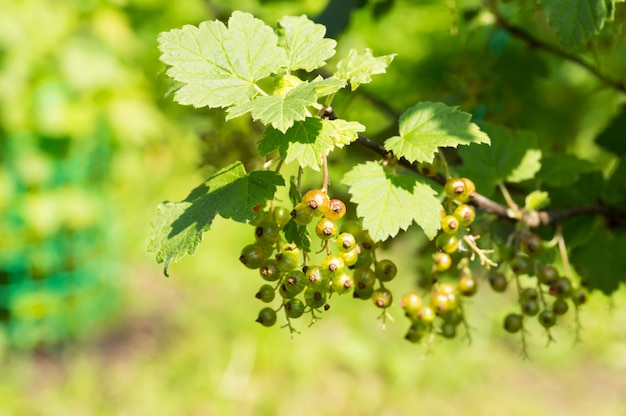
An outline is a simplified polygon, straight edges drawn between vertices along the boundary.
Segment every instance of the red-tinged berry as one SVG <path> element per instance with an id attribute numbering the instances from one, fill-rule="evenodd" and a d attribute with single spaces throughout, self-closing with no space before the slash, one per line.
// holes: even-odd
<path id="1" fill-rule="evenodd" d="M 473 206 L 466 204 L 462 204 L 455 208 L 453 215 L 458 219 L 460 226 L 467 227 L 471 225 L 475 219 L 476 216 L 475 209 Z"/>
<path id="2" fill-rule="evenodd" d="M 329 202 L 329 207 L 325 214 L 327 218 L 334 220 L 339 220 L 345 215 L 346 211 L 346 206 L 341 200 L 337 199 L 331 199 Z"/>
<path id="3" fill-rule="evenodd" d="M 329 207 L 329 199 L 326 193 L 320 190 L 311 190 L 304 194 L 301 202 L 303 206 L 307 207 L 312 216 L 322 216 L 328 211 Z"/>

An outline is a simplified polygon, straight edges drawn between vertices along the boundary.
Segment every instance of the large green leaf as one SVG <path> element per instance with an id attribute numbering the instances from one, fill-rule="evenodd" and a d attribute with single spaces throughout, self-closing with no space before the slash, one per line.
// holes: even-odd
<path id="1" fill-rule="evenodd" d="M 175 98 L 179 103 L 199 107 L 224 107 L 245 102 L 254 97 L 257 93 L 255 82 L 285 68 L 288 63 L 285 50 L 277 46 L 278 38 L 272 29 L 260 20 L 247 13 L 235 11 L 228 21 L 228 27 L 218 21 L 203 22 L 198 27 L 187 25 L 182 28 L 160 33 L 158 40 L 159 48 L 162 52 L 161 60 L 169 66 L 167 74 L 183 86 L 175 92 Z"/>
<path id="2" fill-rule="evenodd" d="M 435 191 L 419 177 L 402 174 L 395 174 L 377 162 L 368 162 L 356 166 L 344 175 L 342 182 L 350 187 L 349 191 L 352 195 L 352 201 L 357 204 L 357 215 L 363 219 L 363 227 L 368 230 L 374 241 L 381 241 L 396 235 L 401 229 L 405 230 L 415 221 L 430 239 L 435 237 L 440 226 L 440 214 L 442 207 Z"/>
<path id="3" fill-rule="evenodd" d="M 374 57 L 370 49 L 365 49 L 359 53 L 355 49 L 351 49 L 346 57 L 339 61 L 335 75 L 339 78 L 350 82 L 352 91 L 356 90 L 360 85 L 371 82 L 372 75 L 385 73 L 388 65 L 394 60 L 395 54 Z"/>
<path id="4" fill-rule="evenodd" d="M 576 49 L 585 44 L 589 39 L 600 31 L 611 12 L 607 4 L 606 0 L 539 0 L 540 5 L 547 15 L 549 23 L 555 32 L 559 40 L 564 47 L 571 50 Z"/>
<path id="5" fill-rule="evenodd" d="M 456 147 L 460 145 L 468 145 L 472 143 L 490 143 L 489 137 L 475 124 L 470 122 L 471 115 L 441 103 L 421 102 L 405 111 L 400 118 L 399 127 L 400 136 L 396 136 L 386 140 L 385 147 L 399 157 L 403 157 L 412 162 L 432 162 L 433 158 L 439 147 Z"/>
<path id="6" fill-rule="evenodd" d="M 626 256 L 622 255 L 626 252 L 626 234 L 620 234 L 614 235 L 605 228 L 596 228 L 595 232 L 591 235 L 591 239 L 575 248 L 570 255 L 570 260 L 590 289 L 597 289 L 606 294 L 611 294 L 619 288 L 619 284 L 626 282 Z"/>
<path id="7" fill-rule="evenodd" d="M 293 17 L 295 16 L 285 16 L 278 23 L 276 31 L 279 37 L 278 44 L 286 50 L 288 62 L 287 70 L 291 71 L 299 69 L 303 69 L 309 72 L 325 65 L 327 60 L 335 54 L 336 40 L 323 38 L 326 32 L 326 28 L 322 25 L 316 24 L 305 16 Z"/>
<path id="8" fill-rule="evenodd" d="M 555 186 L 566 186 L 571 184 L 579 178 L 580 174 L 588 172 L 594 169 L 594 165 L 573 155 L 561 154 L 546 155 L 542 160 L 541 169 L 537 174 L 536 178 L 544 184 Z"/>
<path id="9" fill-rule="evenodd" d="M 626 142 L 625 138 L 626 126 L 626 104 L 621 109 L 621 110 L 611 121 L 598 136 L 595 141 L 604 148 L 614 153 L 619 156 L 622 156 L 626 154 Z"/>
<path id="10" fill-rule="evenodd" d="M 358 133 L 366 129 L 358 122 L 350 122 L 340 119 L 332 120 L 313 118 L 308 118 L 303 121 L 298 121 L 284 133 L 271 127 L 266 130 L 264 138 L 259 141 L 258 148 L 261 155 L 266 155 L 277 150 L 286 163 L 296 160 L 300 166 L 304 167 L 308 166 L 316 170 L 320 169 L 322 162 L 322 156 L 326 155 L 336 147 L 341 147 L 357 139 Z"/>
<path id="11" fill-rule="evenodd" d="M 209 229 L 212 222 L 217 214 L 225 218 L 230 218 L 239 222 L 245 222 L 254 216 L 253 207 L 273 198 L 277 187 L 284 184 L 283 178 L 274 172 L 268 171 L 255 171 L 247 175 L 243 166 L 239 161 L 234 164 L 221 170 L 212 176 L 204 183 L 196 188 L 181 202 L 165 202 L 159 205 L 152 223 L 153 231 L 149 237 L 148 250 L 156 253 L 156 259 L 158 263 L 164 262 L 164 271 L 166 275 L 170 263 L 179 261 L 185 255 L 194 253 L 202 239 L 203 233 Z"/>
<path id="12" fill-rule="evenodd" d="M 460 174 L 473 180 L 476 185 L 478 192 L 486 196 L 491 196 L 496 184 L 500 182 L 519 182 L 532 178 L 541 169 L 540 158 L 541 152 L 536 148 L 537 144 L 536 136 L 528 132 L 518 132 L 514 134 L 508 129 L 501 127 L 486 125 L 482 129 L 491 137 L 491 146 L 484 144 L 459 148 L 459 152 L 464 164 L 458 168 Z"/>

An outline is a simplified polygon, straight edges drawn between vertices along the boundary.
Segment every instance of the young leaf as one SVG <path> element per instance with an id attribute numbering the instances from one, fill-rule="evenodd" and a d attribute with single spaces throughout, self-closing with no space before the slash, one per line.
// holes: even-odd
<path id="1" fill-rule="evenodd" d="M 298 121 L 289 129 L 284 134 L 270 127 L 266 130 L 264 138 L 259 141 L 258 148 L 260 154 L 265 155 L 277 149 L 281 157 L 288 163 L 296 159 L 302 168 L 308 166 L 316 170 L 320 170 L 322 155 L 326 155 L 335 147 L 341 147 L 357 139 L 358 133 L 366 128 L 359 123 L 342 120 L 331 120 L 312 118 L 308 118 L 303 121 Z"/>
<path id="2" fill-rule="evenodd" d="M 196 107 L 224 107 L 245 102 L 256 96 L 255 82 L 285 68 L 288 63 L 285 50 L 277 46 L 278 38 L 272 29 L 260 20 L 247 13 L 235 11 L 228 21 L 228 27 L 218 21 L 203 22 L 197 27 L 187 25 L 182 28 L 161 33 L 158 38 L 159 48 L 162 52 L 161 60 L 170 67 L 167 72 L 170 77 L 184 85 L 175 94 L 175 98 L 179 103 Z"/>
<path id="3" fill-rule="evenodd" d="M 543 191 L 533 191 L 526 195 L 524 208 L 527 210 L 538 210 L 543 208 L 550 204 L 550 198 L 548 193 Z"/>
<path id="4" fill-rule="evenodd" d="M 290 220 L 284 227 L 284 235 L 286 239 L 289 243 L 294 243 L 305 252 L 310 252 L 310 241 L 309 232 L 306 226 L 296 224 L 294 220 Z"/>
<path id="5" fill-rule="evenodd" d="M 517 132 L 514 136 L 507 128 L 485 125 L 483 129 L 491 139 L 491 146 L 484 145 L 470 146 L 459 148 L 459 152 L 464 164 L 458 168 L 459 174 L 472 179 L 480 193 L 488 197 L 492 195 L 495 185 L 500 182 L 517 182 L 532 178 L 541 167 L 538 158 L 539 152 L 536 148 L 537 139 L 534 135 L 527 132 Z"/>
<path id="6" fill-rule="evenodd" d="M 597 289 L 608 295 L 609 295 L 619 288 L 620 283 L 626 283 L 626 257 L 616 253 L 626 253 L 626 234 L 613 235 L 605 228 L 596 228 L 596 230 L 586 244 L 579 245 L 571 252 L 570 260 L 586 284 L 589 289 Z"/>
<path id="7" fill-rule="evenodd" d="M 439 147 L 456 147 L 460 145 L 468 145 L 472 143 L 490 143 L 489 137 L 475 124 L 470 122 L 471 115 L 461 111 L 454 107 L 450 107 L 442 103 L 421 102 L 405 111 L 400 118 L 399 127 L 400 136 L 396 136 L 386 140 L 385 147 L 399 157 L 403 157 L 412 162 L 432 162 L 433 158 Z"/>
<path id="8" fill-rule="evenodd" d="M 361 52 L 357 52 L 354 48 L 349 51 L 348 56 L 339 61 L 335 75 L 339 78 L 350 82 L 352 92 L 356 90 L 360 85 L 371 82 L 371 75 L 380 74 L 385 73 L 387 67 L 393 60 L 396 54 L 384 55 L 385 56 L 374 57 L 371 50 L 366 48 Z"/>
<path id="9" fill-rule="evenodd" d="M 187 254 L 193 254 L 202 239 L 202 233 L 208 230 L 217 213 L 225 218 L 230 218 L 239 222 L 245 222 L 254 216 L 253 206 L 273 198 L 277 187 L 284 184 L 282 177 L 274 172 L 268 171 L 254 171 L 247 175 L 241 163 L 237 162 L 232 165 L 217 172 L 204 183 L 196 188 L 181 202 L 165 202 L 160 205 L 153 221 L 153 231 L 149 239 L 149 251 L 156 252 L 157 263 L 164 262 L 164 272 L 166 276 L 169 263 L 178 261 Z"/>
<path id="10" fill-rule="evenodd" d="M 363 218 L 363 228 L 368 230 L 374 241 L 381 241 L 396 235 L 400 229 L 406 230 L 414 221 L 423 229 L 427 237 L 431 239 L 435 237 L 440 226 L 440 214 L 442 207 L 435 191 L 418 177 L 401 174 L 395 174 L 376 162 L 368 162 L 356 166 L 344 175 L 342 182 L 350 187 L 349 191 L 352 195 L 352 201 L 357 204 L 357 215 Z"/>
<path id="11" fill-rule="evenodd" d="M 571 50 L 578 48 L 587 42 L 590 38 L 601 30 L 610 13 L 606 0 L 539 0 L 540 7 L 547 13 L 549 24 L 555 32 L 559 40 L 564 47 Z"/>
<path id="12" fill-rule="evenodd" d="M 303 69 L 308 72 L 326 65 L 326 60 L 332 57 L 335 53 L 336 40 L 330 39 L 325 39 L 326 28 L 322 25 L 316 24 L 303 15 L 298 17 L 288 16 L 284 17 L 278 22 L 276 31 L 278 35 L 278 45 L 286 50 L 288 63 L 287 70 L 292 71 L 299 69 Z"/>

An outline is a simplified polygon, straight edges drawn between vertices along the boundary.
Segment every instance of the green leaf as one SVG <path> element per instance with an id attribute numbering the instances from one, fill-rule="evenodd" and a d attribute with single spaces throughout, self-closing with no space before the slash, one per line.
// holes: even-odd
<path id="1" fill-rule="evenodd" d="M 619 284 L 626 282 L 626 256 L 620 254 L 626 253 L 626 234 L 612 234 L 605 228 L 597 228 L 585 245 L 583 244 L 573 249 L 570 255 L 570 261 L 573 264 L 587 286 L 591 289 L 597 289 L 608 295 L 614 292 L 619 288 Z"/>
<path id="2" fill-rule="evenodd" d="M 540 191 L 533 191 L 528 194 L 525 199 L 525 204 L 524 208 L 527 210 L 539 210 L 549 205 L 550 201 L 548 192 Z"/>
<path id="3" fill-rule="evenodd" d="M 607 18 L 609 17 L 610 11 L 605 0 L 539 0 L 540 5 L 547 15 L 549 24 L 555 32 L 559 40 L 564 47 L 571 50 L 576 49 L 585 44 L 590 38 L 601 30 Z"/>
<path id="4" fill-rule="evenodd" d="M 284 133 L 295 123 L 293 121 L 304 120 L 307 114 L 307 107 L 316 103 L 318 97 L 331 94 L 342 88 L 346 84 L 342 80 L 332 77 L 325 80 L 320 77 L 311 82 L 303 82 L 291 89 L 284 95 L 261 96 L 251 101 L 232 107 L 227 110 L 227 120 L 240 116 L 246 113 L 250 112 L 254 120 L 259 120 L 266 125 L 270 125 Z"/>
<path id="5" fill-rule="evenodd" d="M 544 184 L 555 186 L 566 186 L 572 184 L 579 178 L 580 174 L 591 171 L 594 167 L 593 163 L 580 159 L 573 155 L 559 154 L 547 155 L 542 160 L 542 165 L 540 170 L 535 177 Z"/>
<path id="6" fill-rule="evenodd" d="M 624 132 L 626 132 L 626 104 L 621 109 L 621 110 L 612 120 L 606 128 L 600 133 L 596 139 L 596 143 L 607 150 L 614 153 L 619 156 L 622 156 L 626 154 L 626 141 L 624 138 Z"/>
<path id="7" fill-rule="evenodd" d="M 387 67 L 393 60 L 396 54 L 392 54 L 376 57 L 374 57 L 371 50 L 367 48 L 358 53 L 355 49 L 351 49 L 346 57 L 339 61 L 335 75 L 339 78 L 350 82 L 352 92 L 356 90 L 360 85 L 371 82 L 372 75 L 385 73 Z"/>
<path id="8" fill-rule="evenodd" d="M 249 14 L 235 11 L 228 21 L 228 27 L 218 21 L 203 22 L 197 27 L 189 25 L 159 34 L 158 43 L 162 54 L 160 59 L 170 67 L 167 72 L 170 77 L 184 85 L 175 94 L 175 98 L 179 103 L 196 107 L 225 107 L 245 102 L 256 96 L 257 92 L 255 85 L 257 81 L 285 68 L 288 63 L 285 50 L 277 46 L 278 38 L 271 28 Z"/>
<path id="9" fill-rule="evenodd" d="M 484 144 L 459 148 L 459 154 L 463 161 L 463 165 L 458 168 L 458 173 L 473 180 L 479 193 L 488 197 L 492 195 L 495 185 L 500 182 L 516 182 L 531 178 L 537 173 L 541 166 L 538 162 L 537 138 L 532 134 L 527 132 L 518 132 L 514 135 L 510 130 L 502 127 L 486 125 L 482 129 L 491 137 L 491 147 Z"/>
<path id="10" fill-rule="evenodd" d="M 158 263 L 164 262 L 164 272 L 166 276 L 170 262 L 178 261 L 187 254 L 193 254 L 202 239 L 202 234 L 209 229 L 214 218 L 218 214 L 224 218 L 230 218 L 239 222 L 245 222 L 254 216 L 253 207 L 273 198 L 277 187 L 284 184 L 283 178 L 275 172 L 267 171 L 254 171 L 247 175 L 243 166 L 239 161 L 217 172 L 204 183 L 196 188 L 181 202 L 165 202 L 160 205 L 153 220 L 153 231 L 149 239 L 148 250 L 156 253 L 156 259 Z"/>
<path id="11" fill-rule="evenodd" d="M 336 147 L 341 147 L 357 139 L 358 133 L 366 129 L 358 122 L 349 122 L 341 119 L 331 120 L 311 118 L 305 120 L 295 122 L 293 126 L 284 133 L 272 128 L 267 129 L 264 138 L 259 141 L 258 148 L 260 155 L 266 155 L 277 150 L 286 163 L 296 160 L 300 166 L 304 167 L 308 166 L 319 171 L 322 163 L 322 155 L 326 155 Z"/>
<path id="12" fill-rule="evenodd" d="M 276 31 L 278 35 L 278 45 L 286 50 L 288 63 L 287 70 L 292 71 L 299 69 L 303 69 L 308 72 L 326 65 L 326 60 L 332 57 L 335 53 L 336 40 L 330 39 L 325 39 L 326 27 L 320 24 L 316 24 L 303 15 L 298 17 L 288 16 L 282 18 L 278 23 Z"/>
<path id="13" fill-rule="evenodd" d="M 357 215 L 363 219 L 363 227 L 368 230 L 375 241 L 381 241 L 396 235 L 400 229 L 406 230 L 414 221 L 422 228 L 429 239 L 434 239 L 440 226 L 440 214 L 442 207 L 435 191 L 419 177 L 393 173 L 378 163 L 374 162 L 368 162 L 356 166 L 344 175 L 342 182 L 350 187 L 349 191 L 352 195 L 352 201 L 357 204 Z"/>
<path id="14" fill-rule="evenodd" d="M 293 243 L 297 245 L 300 249 L 307 253 L 311 251 L 310 246 L 311 241 L 309 236 L 310 234 L 307 227 L 303 225 L 299 225 L 294 222 L 296 221 L 290 220 L 285 226 L 283 230 L 285 238 L 289 243 Z"/>
<path id="15" fill-rule="evenodd" d="M 403 157 L 411 162 L 432 162 L 433 158 L 439 147 L 456 147 L 460 145 L 468 145 L 472 143 L 490 143 L 489 137 L 475 124 L 470 122 L 471 115 L 441 103 L 421 102 L 405 111 L 400 117 L 399 128 L 400 136 L 393 137 L 385 141 L 385 147 L 399 157 Z"/>

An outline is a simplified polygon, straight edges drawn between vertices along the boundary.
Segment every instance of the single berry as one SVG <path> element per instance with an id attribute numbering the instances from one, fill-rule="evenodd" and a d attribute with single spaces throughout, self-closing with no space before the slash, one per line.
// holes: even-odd
<path id="1" fill-rule="evenodd" d="M 391 260 L 385 259 L 380 261 L 376 262 L 375 267 L 375 273 L 378 279 L 382 282 L 387 282 L 392 280 L 396 276 L 397 272 L 397 267 Z"/>
<path id="2" fill-rule="evenodd" d="M 382 308 L 388 308 L 392 303 L 393 298 L 391 291 L 385 288 L 381 287 L 382 288 L 375 289 L 371 297 L 373 302 L 377 307 Z"/>
<path id="3" fill-rule="evenodd" d="M 372 238 L 367 230 L 362 230 L 357 234 L 355 235 L 358 245 L 364 250 L 369 251 L 375 248 L 375 244 Z"/>
<path id="4" fill-rule="evenodd" d="M 311 190 L 304 194 L 301 202 L 303 206 L 307 207 L 312 216 L 322 216 L 328 211 L 329 207 L 329 199 L 326 193 L 320 190 Z"/>
<path id="5" fill-rule="evenodd" d="M 452 260 L 449 254 L 442 252 L 437 253 L 433 254 L 433 270 L 436 272 L 442 272 L 448 270 L 451 266 Z"/>
<path id="6" fill-rule="evenodd" d="M 287 208 L 281 206 L 275 207 L 272 214 L 274 222 L 278 225 L 278 227 L 282 229 L 292 218 L 291 213 Z"/>
<path id="7" fill-rule="evenodd" d="M 255 229 L 255 238 L 257 243 L 265 247 L 270 247 L 274 245 L 278 239 L 280 231 L 280 229 L 277 223 L 273 221 L 269 220 L 263 220 Z"/>
<path id="8" fill-rule="evenodd" d="M 439 171 L 441 167 L 441 160 L 436 154 L 432 161 L 433 162 L 419 162 L 417 165 L 418 172 L 423 175 L 427 177 L 432 177 L 436 176 Z"/>
<path id="9" fill-rule="evenodd" d="M 435 312 L 432 308 L 428 306 L 423 306 L 417 313 L 417 318 L 421 321 L 425 323 L 429 323 L 433 322 L 436 316 Z"/>
<path id="10" fill-rule="evenodd" d="M 539 313 L 538 318 L 539 323 L 546 329 L 551 327 L 555 325 L 556 323 L 556 317 L 555 313 L 549 310 L 544 310 Z"/>
<path id="11" fill-rule="evenodd" d="M 462 204 L 455 208 L 453 215 L 458 219 L 459 223 L 462 227 L 467 227 L 472 224 L 475 219 L 476 214 L 473 206 L 466 204 Z"/>
<path id="12" fill-rule="evenodd" d="M 325 257 L 321 265 L 321 270 L 327 270 L 333 273 L 337 272 L 338 273 L 342 271 L 345 267 L 345 263 L 343 257 L 336 255 L 330 255 Z"/>
<path id="13" fill-rule="evenodd" d="M 337 236 L 336 243 L 338 250 L 343 253 L 353 251 L 357 246 L 356 239 L 352 233 L 343 232 Z"/>
<path id="14" fill-rule="evenodd" d="M 353 280 L 351 276 L 346 272 L 341 272 L 335 274 L 331 279 L 331 291 L 335 293 L 342 294 L 348 293 L 353 286 Z"/>
<path id="15" fill-rule="evenodd" d="M 337 199 L 331 199 L 329 202 L 329 207 L 325 214 L 327 218 L 334 220 L 339 220 L 345 215 L 346 211 L 346 206 L 341 200 Z"/>
<path id="16" fill-rule="evenodd" d="M 440 329 L 440 333 L 443 337 L 448 338 L 454 338 L 456 335 L 456 326 L 449 322 L 445 322 L 441 325 Z"/>
<path id="17" fill-rule="evenodd" d="M 526 257 L 518 255 L 510 261 L 510 266 L 512 271 L 517 275 L 521 275 L 528 274 L 531 269 L 531 265 L 530 260 Z"/>
<path id="18" fill-rule="evenodd" d="M 324 306 L 326 302 L 326 292 L 324 291 L 317 290 L 308 286 L 304 293 L 304 297 L 306 305 L 312 308 L 316 309 Z"/>
<path id="19" fill-rule="evenodd" d="M 584 288 L 577 288 L 572 291 L 570 296 L 571 296 L 573 303 L 577 306 L 579 306 L 587 302 L 588 297 L 588 293 L 586 289 Z"/>
<path id="20" fill-rule="evenodd" d="M 305 225 L 309 224 L 312 220 L 313 216 L 308 208 L 304 205 L 298 204 L 293 209 L 290 214 L 295 223 L 299 225 Z"/>
<path id="21" fill-rule="evenodd" d="M 408 292 L 401 298 L 400 302 L 400 306 L 404 309 L 405 313 L 409 318 L 413 319 L 417 319 L 417 315 L 419 311 L 423 305 L 423 301 L 421 296 L 415 292 Z"/>
<path id="22" fill-rule="evenodd" d="M 562 315 L 566 314 L 569 308 L 569 306 L 566 299 L 564 298 L 557 298 L 554 302 L 552 308 L 553 312 L 557 315 Z"/>
<path id="23" fill-rule="evenodd" d="M 572 288 L 571 283 L 569 279 L 565 277 L 559 277 L 550 287 L 549 291 L 550 295 L 560 297 L 566 297 L 570 295 Z"/>
<path id="24" fill-rule="evenodd" d="M 493 290 L 500 293 L 506 291 L 508 285 L 508 281 L 506 277 L 501 273 L 497 272 L 493 272 L 489 274 L 488 279 L 489 283 Z"/>
<path id="25" fill-rule="evenodd" d="M 522 329 L 523 319 L 522 315 L 514 313 L 510 313 L 505 317 L 504 324 L 504 328 L 507 332 L 511 333 L 515 333 Z"/>
<path id="26" fill-rule="evenodd" d="M 463 275 L 459 280 L 458 285 L 458 289 L 461 294 L 465 296 L 470 297 L 474 295 L 477 291 L 478 286 L 476 280 L 470 275 Z"/>
<path id="27" fill-rule="evenodd" d="M 468 202 L 475 193 L 476 189 L 474 183 L 470 180 L 466 178 L 456 178 L 450 179 L 446 182 L 444 189 L 446 196 L 451 200 L 458 201 L 462 203 Z"/>
<path id="28" fill-rule="evenodd" d="M 429 332 L 429 327 L 421 322 L 416 322 L 411 324 L 405 336 L 405 339 L 413 343 L 417 343 L 421 341 Z"/>
<path id="29" fill-rule="evenodd" d="M 321 218 L 318 222 L 315 228 L 315 232 L 318 237 L 323 240 L 328 240 L 334 237 L 338 234 L 338 228 L 336 224 L 333 220 L 326 218 Z"/>
<path id="30" fill-rule="evenodd" d="M 266 303 L 270 302 L 274 299 L 275 295 L 275 291 L 274 289 L 271 285 L 265 284 L 260 287 L 260 288 L 258 292 L 256 293 L 255 297 Z"/>
<path id="31" fill-rule="evenodd" d="M 538 254 L 543 248 L 543 242 L 541 238 L 537 235 L 533 233 L 526 233 L 522 239 L 521 243 L 521 247 L 523 252 L 530 256 L 534 256 Z"/>
<path id="32" fill-rule="evenodd" d="M 442 218 L 441 219 L 441 227 L 444 233 L 450 234 L 454 234 L 455 233 L 459 230 L 460 226 L 459 220 L 453 215 L 447 215 Z"/>
<path id="33" fill-rule="evenodd" d="M 281 253 L 277 253 L 275 257 L 277 262 L 278 269 L 283 272 L 288 272 L 297 268 L 299 264 L 299 260 L 298 253 L 294 251 L 283 250 Z"/>
<path id="34" fill-rule="evenodd" d="M 317 290 L 324 291 L 329 291 L 330 281 L 331 277 L 329 272 L 320 268 L 319 266 L 314 266 L 308 268 L 305 274 L 307 281 L 308 286 Z"/>
<path id="35" fill-rule="evenodd" d="M 305 304 L 301 300 L 297 298 L 293 298 L 284 303 L 284 307 L 288 317 L 295 319 L 299 318 L 304 312 L 305 308 Z"/>
<path id="36" fill-rule="evenodd" d="M 267 281 L 274 281 L 279 280 L 281 276 L 281 272 L 278 267 L 278 262 L 274 259 L 267 259 L 259 269 L 259 272 L 262 278 Z"/>
<path id="37" fill-rule="evenodd" d="M 355 286 L 354 289 L 353 294 L 353 298 L 361 299 L 364 300 L 371 299 L 372 295 L 373 295 L 374 289 L 373 287 L 369 287 L 359 288 Z"/>
<path id="38" fill-rule="evenodd" d="M 524 301 L 527 300 L 537 301 L 539 295 L 538 294 L 537 290 L 533 288 L 524 288 L 520 294 L 520 300 Z"/>
<path id="39" fill-rule="evenodd" d="M 245 266 L 250 269 L 256 269 L 262 266 L 266 259 L 266 250 L 261 246 L 257 244 L 251 244 L 244 247 L 239 258 L 240 262 Z"/>
<path id="40" fill-rule="evenodd" d="M 376 276 L 375 272 L 368 267 L 356 267 L 353 272 L 353 280 L 356 288 L 360 289 L 373 288 L 376 282 Z"/>
<path id="41" fill-rule="evenodd" d="M 345 266 L 349 267 L 354 266 L 357 262 L 359 258 L 359 254 L 360 250 L 358 247 L 348 252 L 341 252 L 340 254 L 344 261 Z"/>
<path id="42" fill-rule="evenodd" d="M 556 268 L 550 265 L 547 265 L 540 268 L 537 275 L 540 282 L 543 284 L 550 286 L 559 278 L 559 274 Z"/>
<path id="43" fill-rule="evenodd" d="M 285 273 L 282 279 L 280 288 L 286 291 L 289 296 L 287 297 L 291 298 L 300 293 L 306 287 L 307 283 L 305 274 L 299 270 L 292 270 L 292 271 Z"/>
<path id="44" fill-rule="evenodd" d="M 373 257 L 370 251 L 365 250 L 363 249 L 359 246 L 357 246 L 358 257 L 356 263 L 352 266 L 355 267 L 370 267 L 373 262 Z"/>
<path id="45" fill-rule="evenodd" d="M 453 253 L 457 251 L 459 244 L 459 239 L 455 235 L 451 234 L 443 233 L 438 236 L 436 240 L 436 246 L 438 249 L 447 253 Z"/>
<path id="46" fill-rule="evenodd" d="M 523 313 L 528 316 L 535 316 L 539 311 L 539 305 L 537 301 L 536 300 L 532 300 L 528 299 L 530 300 L 524 300 L 521 305 Z"/>
<path id="47" fill-rule="evenodd" d="M 266 327 L 272 327 L 275 323 L 277 318 L 276 313 L 271 307 L 265 307 L 260 310 L 256 321 Z"/>

